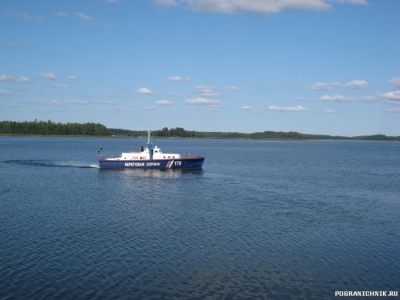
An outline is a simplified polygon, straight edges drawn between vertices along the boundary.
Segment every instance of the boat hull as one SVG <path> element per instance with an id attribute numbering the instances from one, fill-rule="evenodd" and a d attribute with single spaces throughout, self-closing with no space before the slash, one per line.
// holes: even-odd
<path id="1" fill-rule="evenodd" d="M 205 157 L 183 157 L 175 159 L 161 159 L 139 160 L 121 160 L 102 158 L 99 159 L 99 164 L 100 168 L 123 169 L 129 168 L 152 169 L 193 169 L 202 168 Z"/>

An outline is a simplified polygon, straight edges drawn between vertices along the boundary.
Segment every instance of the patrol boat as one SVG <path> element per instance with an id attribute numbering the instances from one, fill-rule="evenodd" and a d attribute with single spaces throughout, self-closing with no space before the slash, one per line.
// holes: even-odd
<path id="1" fill-rule="evenodd" d="M 99 164 L 100 168 L 140 168 L 163 169 L 191 169 L 202 168 L 205 157 L 201 156 L 182 156 L 179 154 L 163 153 L 161 149 L 156 146 L 154 147 L 150 140 L 150 131 L 148 131 L 148 139 L 147 146 L 142 148 L 140 152 L 122 152 L 119 157 L 107 157 L 107 155 L 103 155 L 103 150 L 101 146 L 98 152 L 100 153 Z"/>

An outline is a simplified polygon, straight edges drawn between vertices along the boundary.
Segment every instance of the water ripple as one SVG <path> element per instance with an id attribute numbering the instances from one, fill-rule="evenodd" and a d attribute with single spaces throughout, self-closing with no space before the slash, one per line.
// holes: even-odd
<path id="1" fill-rule="evenodd" d="M 385 143 L 368 144 L 350 143 L 265 143 L 246 141 L 182 141 L 188 148 L 193 142 L 208 158 L 203 170 L 192 172 L 149 170 L 95 170 L 96 157 L 88 158 L 86 152 L 92 145 L 94 139 L 72 139 L 65 150 L 60 149 L 56 140 L 43 139 L 42 144 L 28 138 L 29 154 L 16 144 L 4 152 L 0 180 L 0 299 L 34 298 L 100 299 L 332 299 L 336 290 L 398 290 L 400 241 L 398 189 L 400 161 L 397 148 L 388 147 Z M 245 148 L 250 153 L 245 162 L 233 154 L 221 160 L 219 154 L 228 149 L 238 152 Z M 112 139 L 113 143 L 126 143 Z"/>

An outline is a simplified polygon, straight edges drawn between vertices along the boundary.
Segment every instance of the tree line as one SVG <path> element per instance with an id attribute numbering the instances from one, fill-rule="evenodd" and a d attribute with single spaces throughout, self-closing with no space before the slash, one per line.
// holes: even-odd
<path id="1" fill-rule="evenodd" d="M 164 137 L 168 138 L 171 137 L 207 138 L 230 139 L 280 139 L 303 140 L 322 140 L 320 139 L 336 140 L 400 140 L 400 136 L 388 136 L 380 134 L 376 135 L 351 137 L 341 136 L 336 136 L 312 134 L 303 134 L 295 131 L 285 132 L 268 131 L 251 133 L 227 132 L 214 132 L 192 131 L 188 131 L 180 127 L 172 128 L 165 127 L 160 130 L 151 131 L 151 137 Z M 119 129 L 109 129 L 113 135 L 120 135 L 138 137 L 143 137 L 147 136 L 147 131 L 135 131 Z"/>
<path id="2" fill-rule="evenodd" d="M 107 136 L 111 135 L 110 131 L 102 124 L 90 123 L 86 123 L 82 124 L 78 123 L 68 123 L 64 124 L 60 123 L 56 123 L 49 120 L 48 122 L 42 121 L 26 122 L 4 121 L 0 122 L 0 134 L 9 134 L 32 135 L 58 135 L 93 136 Z"/>
<path id="3" fill-rule="evenodd" d="M 80 136 L 102 136 L 147 137 L 147 131 L 143 130 L 131 130 L 114 128 L 110 128 L 98 123 L 67 123 L 65 124 L 52 122 L 51 120 L 46 121 L 36 121 L 30 122 L 0 121 L 0 134 L 35 135 L 57 135 Z M 160 130 L 155 130 L 150 133 L 152 137 L 168 138 L 172 137 L 187 138 L 207 138 L 230 139 L 280 139 L 303 140 L 334 139 L 347 140 L 400 140 L 400 136 L 388 136 L 380 134 L 375 135 L 351 137 L 339 136 L 308 134 L 304 134 L 293 131 L 287 132 L 283 132 L 267 131 L 251 133 L 227 132 L 216 132 L 188 131 L 181 127 L 171 128 L 165 127 Z"/>

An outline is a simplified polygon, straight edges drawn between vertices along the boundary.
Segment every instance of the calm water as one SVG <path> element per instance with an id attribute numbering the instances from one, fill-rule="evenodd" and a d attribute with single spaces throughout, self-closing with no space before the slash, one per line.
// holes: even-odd
<path id="1" fill-rule="evenodd" d="M 36 299 L 40 298 L 87 299 L 332 299 L 336 290 L 400 291 L 400 142 L 294 141 L 267 141 L 154 139 L 154 144 L 169 152 L 207 156 L 202 170 L 193 171 L 127 170 L 102 170 L 97 168 L 97 150 L 101 144 L 105 153 L 118 153 L 122 151 L 139 151 L 142 139 L 0 137 L 0 299 Z"/>

